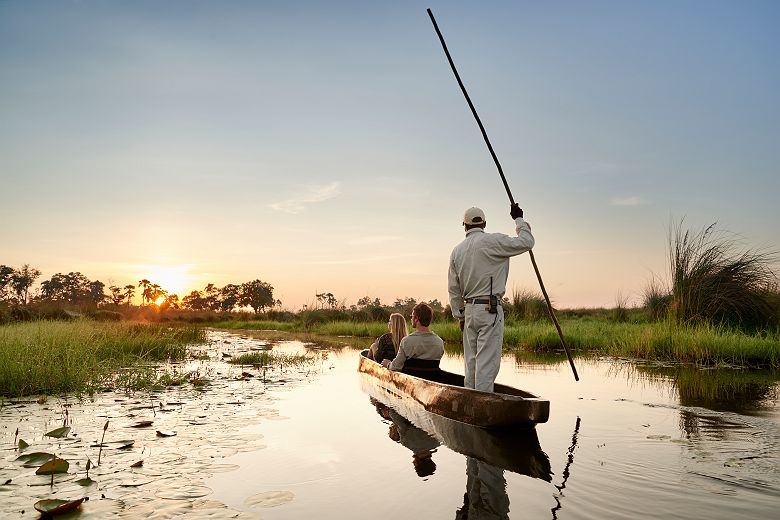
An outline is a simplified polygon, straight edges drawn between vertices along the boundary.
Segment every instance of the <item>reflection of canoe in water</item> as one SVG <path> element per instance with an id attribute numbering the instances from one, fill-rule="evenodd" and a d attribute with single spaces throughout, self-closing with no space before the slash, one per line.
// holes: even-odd
<path id="1" fill-rule="evenodd" d="M 396 399 L 374 384 L 370 376 L 363 374 L 361 381 L 363 388 L 371 397 L 380 415 L 396 424 L 403 420 L 409 424 L 407 431 L 412 428 L 427 435 L 456 452 L 479 460 L 499 468 L 551 482 L 552 474 L 549 459 L 540 446 L 536 430 L 528 427 L 514 427 L 488 430 L 449 419 L 426 411 L 420 406 L 404 406 L 411 402 Z M 388 406 L 390 413 L 381 413 L 381 406 Z M 408 446 L 410 450 L 415 451 L 412 447 Z"/>
<path id="2" fill-rule="evenodd" d="M 429 412 L 457 421 L 485 428 L 491 428 L 524 425 L 528 426 L 538 423 L 546 422 L 549 416 L 549 402 L 525 391 L 496 383 L 493 394 L 463 387 L 464 376 L 440 370 L 436 375 L 437 381 L 432 381 L 399 372 L 391 371 L 366 357 L 368 351 L 364 350 L 360 356 L 359 371 L 370 377 L 373 384 L 387 396 L 391 396 L 405 403 L 412 402 Z"/>

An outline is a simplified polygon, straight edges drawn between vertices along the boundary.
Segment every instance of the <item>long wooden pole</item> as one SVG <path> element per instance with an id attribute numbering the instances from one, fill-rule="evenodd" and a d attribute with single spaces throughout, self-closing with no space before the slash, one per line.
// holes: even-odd
<path id="1" fill-rule="evenodd" d="M 476 121 L 500 175 L 503 184 L 511 204 L 514 206 L 515 202 L 502 168 L 484 127 L 461 79 L 446 45 L 445 41 L 432 12 L 430 8 L 427 11 L 455 77 Z M 539 270 L 532 250 L 530 250 L 529 255 L 542 292 L 547 305 L 548 312 L 557 330 L 562 345 L 565 351 L 576 381 L 580 380 L 569 349 L 565 341 L 564 336 L 559 323 L 556 317 Z"/>

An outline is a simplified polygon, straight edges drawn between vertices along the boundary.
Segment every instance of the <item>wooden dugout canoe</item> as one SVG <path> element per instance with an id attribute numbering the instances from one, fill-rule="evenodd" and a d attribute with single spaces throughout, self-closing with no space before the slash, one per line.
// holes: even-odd
<path id="1" fill-rule="evenodd" d="M 364 350 L 359 357 L 359 371 L 371 377 L 373 385 L 388 395 L 404 402 L 404 406 L 420 406 L 427 411 L 457 421 L 485 428 L 498 428 L 523 425 L 530 426 L 547 421 L 549 416 L 549 401 L 525 391 L 501 384 L 495 384 L 493 393 L 464 388 L 464 376 L 441 370 L 437 375 L 437 381 L 432 381 L 388 369 L 367 357 L 368 350 Z"/>
<path id="2" fill-rule="evenodd" d="M 420 431 L 440 445 L 444 445 L 453 451 L 486 463 L 494 467 L 550 482 L 552 478 L 551 464 L 548 457 L 541 447 L 535 428 L 524 426 L 511 427 L 496 429 L 487 429 L 446 418 L 426 411 L 418 406 L 412 408 L 404 406 L 400 401 L 373 384 L 374 378 L 366 374 L 361 374 L 362 386 L 381 417 L 399 427 L 400 423 L 406 423 L 404 430 L 408 432 L 410 428 Z M 408 445 L 401 436 L 397 441 L 416 453 L 415 446 Z M 419 434 L 415 442 L 419 446 Z"/>

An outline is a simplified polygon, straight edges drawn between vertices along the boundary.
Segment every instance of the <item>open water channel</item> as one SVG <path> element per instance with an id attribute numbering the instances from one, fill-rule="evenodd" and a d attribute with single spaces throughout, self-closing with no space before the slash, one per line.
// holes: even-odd
<path id="1" fill-rule="evenodd" d="M 108 391 L 89 399 L 60 398 L 7 400 L 0 411 L 0 518 L 38 518 L 32 506 L 39 499 L 89 497 L 78 510 L 61 518 L 261 518 L 266 519 L 341 518 L 472 518 L 586 519 L 601 518 L 776 518 L 780 507 L 780 388 L 777 375 L 667 367 L 614 359 L 576 360 L 581 381 L 575 382 L 565 359 L 554 362 L 504 356 L 498 381 L 530 391 L 551 400 L 550 420 L 528 432 L 488 435 L 470 430 L 448 429 L 449 438 L 426 422 L 421 430 L 397 411 L 371 399 L 358 371 L 358 344 L 343 347 L 290 340 L 269 340 L 264 333 L 234 334 L 212 330 L 207 345 L 193 346 L 210 357 L 164 368 L 181 372 L 197 371 L 201 384 L 130 394 Z M 285 353 L 309 353 L 314 361 L 299 367 L 259 369 L 229 365 L 224 360 L 237 353 L 268 348 Z M 53 478 L 36 475 L 34 460 L 26 468 L 15 447 L 20 438 L 31 445 L 21 453 L 50 452 L 71 462 L 68 473 Z M 461 372 L 462 357 L 448 353 L 442 363 L 446 370 Z M 64 425 L 72 428 L 64 438 L 53 438 L 44 434 Z M 89 459 L 91 485 L 83 485 Z M 99 447 L 106 421 L 104 448 Z"/>

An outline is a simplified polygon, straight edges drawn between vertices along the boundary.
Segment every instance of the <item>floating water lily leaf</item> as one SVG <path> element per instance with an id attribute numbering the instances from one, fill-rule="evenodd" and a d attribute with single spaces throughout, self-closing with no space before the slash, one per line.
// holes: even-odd
<path id="1" fill-rule="evenodd" d="M 142 428 L 149 427 L 153 425 L 153 421 L 149 420 L 143 420 L 145 421 L 140 421 L 132 425 L 131 427 L 136 428 Z"/>
<path id="2" fill-rule="evenodd" d="M 75 483 L 79 485 L 84 487 L 89 486 L 96 482 L 96 481 L 92 479 L 87 477 L 88 478 L 83 478 L 75 481 Z"/>
<path id="3" fill-rule="evenodd" d="M 156 433 L 158 437 L 169 437 L 176 436 L 176 432 L 174 431 L 163 431 L 157 430 Z"/>
<path id="4" fill-rule="evenodd" d="M 132 468 L 142 467 L 143 465 L 143 460 L 140 460 L 130 465 L 131 469 Z"/>
<path id="5" fill-rule="evenodd" d="M 46 462 L 51 460 L 55 458 L 54 454 L 42 452 L 32 452 L 34 453 L 24 454 L 19 456 L 16 460 L 24 461 L 24 467 L 38 467 Z"/>
<path id="6" fill-rule="evenodd" d="M 19 451 L 22 451 L 28 447 L 29 447 L 29 444 L 23 440 L 19 438 L 18 443 L 18 447 Z"/>
<path id="7" fill-rule="evenodd" d="M 41 500 L 35 503 L 34 508 L 39 512 L 48 515 L 55 515 L 64 513 L 75 510 L 81 505 L 85 498 L 80 498 L 80 499 L 68 501 L 69 500 L 49 499 Z"/>
<path id="8" fill-rule="evenodd" d="M 67 473 L 69 467 L 69 463 L 67 460 L 59 458 L 55 458 L 45 463 L 36 470 L 36 475 L 51 475 L 63 473 Z"/>
<path id="9" fill-rule="evenodd" d="M 45 436 L 56 438 L 61 438 L 67 436 L 71 429 L 71 427 L 64 426 L 53 430 L 45 434 Z"/>
<path id="10" fill-rule="evenodd" d="M 133 446 L 134 442 L 134 440 L 123 440 L 119 441 L 116 441 L 113 443 L 118 445 L 116 449 L 121 450 L 128 449 Z"/>

